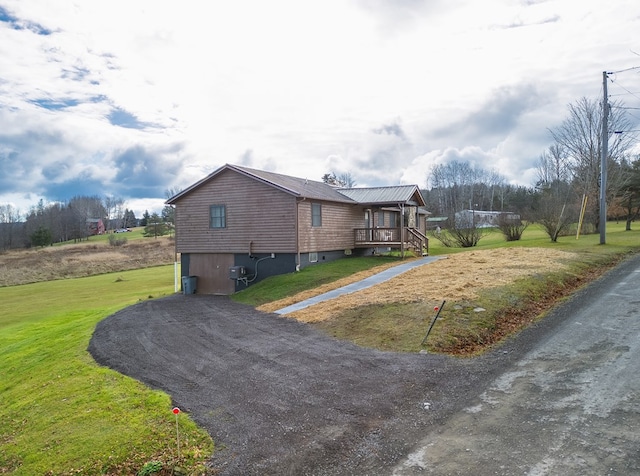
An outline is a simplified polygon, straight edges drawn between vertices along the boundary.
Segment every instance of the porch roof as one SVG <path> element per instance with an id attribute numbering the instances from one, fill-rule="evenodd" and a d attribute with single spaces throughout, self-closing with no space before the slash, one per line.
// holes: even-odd
<path id="1" fill-rule="evenodd" d="M 361 204 L 374 205 L 402 204 L 422 207 L 425 206 L 425 201 L 421 194 L 417 185 L 401 185 L 397 186 L 339 189 L 338 191 L 342 194 Z"/>

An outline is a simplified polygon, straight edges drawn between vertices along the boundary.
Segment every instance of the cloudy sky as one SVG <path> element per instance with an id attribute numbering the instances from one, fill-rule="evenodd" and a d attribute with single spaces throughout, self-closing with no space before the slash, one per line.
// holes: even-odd
<path id="1" fill-rule="evenodd" d="M 0 0 L 0 205 L 9 203 L 25 212 L 41 198 L 46 202 L 68 199 L 78 194 L 123 197 L 139 217 L 144 210 L 160 211 L 167 190 L 184 188 L 227 162 L 317 180 L 326 172 L 350 173 L 360 187 L 409 183 L 426 187 L 429 170 L 435 164 L 460 160 L 500 172 L 512 184 L 532 185 L 535 180 L 535 161 L 550 144 L 549 130 L 566 118 L 567 105 L 582 97 L 601 98 L 603 70 L 614 72 L 608 84 L 611 97 L 640 109 L 640 66 L 640 8 L 636 0 L 326 0 L 313 2 L 300 0 L 175 1 L 157 0 Z M 640 110 L 629 109 L 634 122 L 640 123 Z"/>

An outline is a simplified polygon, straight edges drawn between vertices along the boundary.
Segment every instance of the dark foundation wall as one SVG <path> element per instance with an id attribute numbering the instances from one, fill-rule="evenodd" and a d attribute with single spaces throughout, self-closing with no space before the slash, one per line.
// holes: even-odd
<path id="1" fill-rule="evenodd" d="M 270 254 L 257 254 L 250 256 L 246 254 L 235 254 L 235 265 L 245 267 L 247 281 L 246 283 L 242 280 L 238 280 L 235 288 L 236 292 L 245 289 L 249 286 L 258 282 L 270 276 L 295 272 L 297 269 L 297 256 L 294 254 L 276 254 L 272 259 Z M 309 253 L 301 253 L 299 270 L 307 267 L 353 256 L 362 256 L 366 250 L 356 250 L 355 249 L 352 254 L 348 254 L 343 250 L 326 251 L 317 253 L 317 262 L 313 262 L 309 261 Z M 254 278 L 256 265 L 257 267 L 257 277 Z"/>
<path id="2" fill-rule="evenodd" d="M 250 255 L 246 254 L 234 254 L 234 266 L 241 266 L 245 268 L 245 279 L 237 280 L 235 287 L 235 292 L 240 291 L 270 276 L 296 272 L 296 254 L 278 253 L 273 254 L 273 259 L 271 253 L 259 253 Z"/>
<path id="3" fill-rule="evenodd" d="M 355 250 L 350 254 L 345 253 L 345 250 L 336 250 L 332 251 L 321 251 L 317 252 L 317 262 L 310 261 L 311 255 L 308 253 L 302 253 L 300 256 L 300 269 L 326 262 L 334 261 L 338 259 L 347 258 L 350 256 L 355 256 L 359 255 L 358 250 Z"/>
<path id="4" fill-rule="evenodd" d="M 297 255 L 293 253 L 259 253 L 250 255 L 246 253 L 228 254 L 196 254 L 182 253 L 181 258 L 181 264 L 182 276 L 195 276 L 197 280 L 196 292 L 203 294 L 229 294 L 240 291 L 270 276 L 292 273 L 297 270 Z M 309 253 L 300 253 L 300 269 L 319 264 L 346 258 L 362 255 L 364 250 L 353 250 L 353 254 L 348 254 L 343 250 L 317 252 L 317 262 L 311 262 Z M 244 268 L 244 275 L 240 271 L 240 267 Z"/>

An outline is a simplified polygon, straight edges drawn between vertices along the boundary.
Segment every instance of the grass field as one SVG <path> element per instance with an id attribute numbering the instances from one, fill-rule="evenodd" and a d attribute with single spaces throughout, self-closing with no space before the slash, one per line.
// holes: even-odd
<path id="1" fill-rule="evenodd" d="M 160 461 L 166 469 L 180 465 L 191 474 L 204 473 L 203 464 L 212 453 L 213 445 L 207 433 L 200 429 L 183 412 L 179 416 L 181 439 L 181 460 L 177 458 L 176 427 L 170 399 L 165 393 L 151 390 L 131 379 L 96 364 L 86 350 L 95 325 L 102 319 L 120 309 L 137 302 L 173 293 L 173 265 L 83 278 L 63 280 L 0 288 L 0 396 L 0 473 L 18 475 L 65 474 L 136 474 L 147 462 Z"/>

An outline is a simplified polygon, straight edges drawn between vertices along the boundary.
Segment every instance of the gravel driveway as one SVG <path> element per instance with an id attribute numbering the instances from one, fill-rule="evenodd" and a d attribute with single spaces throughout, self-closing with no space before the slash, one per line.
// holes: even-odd
<path id="1" fill-rule="evenodd" d="M 411 454 L 426 435 L 435 435 L 444 430 L 457 412 L 477 404 L 478 395 L 490 390 L 491 383 L 518 363 L 530 351 L 560 328 L 573 306 L 583 302 L 589 290 L 585 290 L 554 313 L 484 357 L 471 359 L 458 359 L 435 355 L 388 353 L 365 349 L 324 336 L 309 326 L 275 314 L 265 314 L 220 296 L 176 295 L 135 305 L 106 318 L 97 327 L 88 348 L 96 361 L 170 394 L 175 403 L 211 434 L 218 447 L 210 465 L 224 474 L 269 475 L 364 475 L 392 474 L 399 464 L 409 469 L 406 456 Z M 611 272 L 603 281 L 614 279 Z"/>

